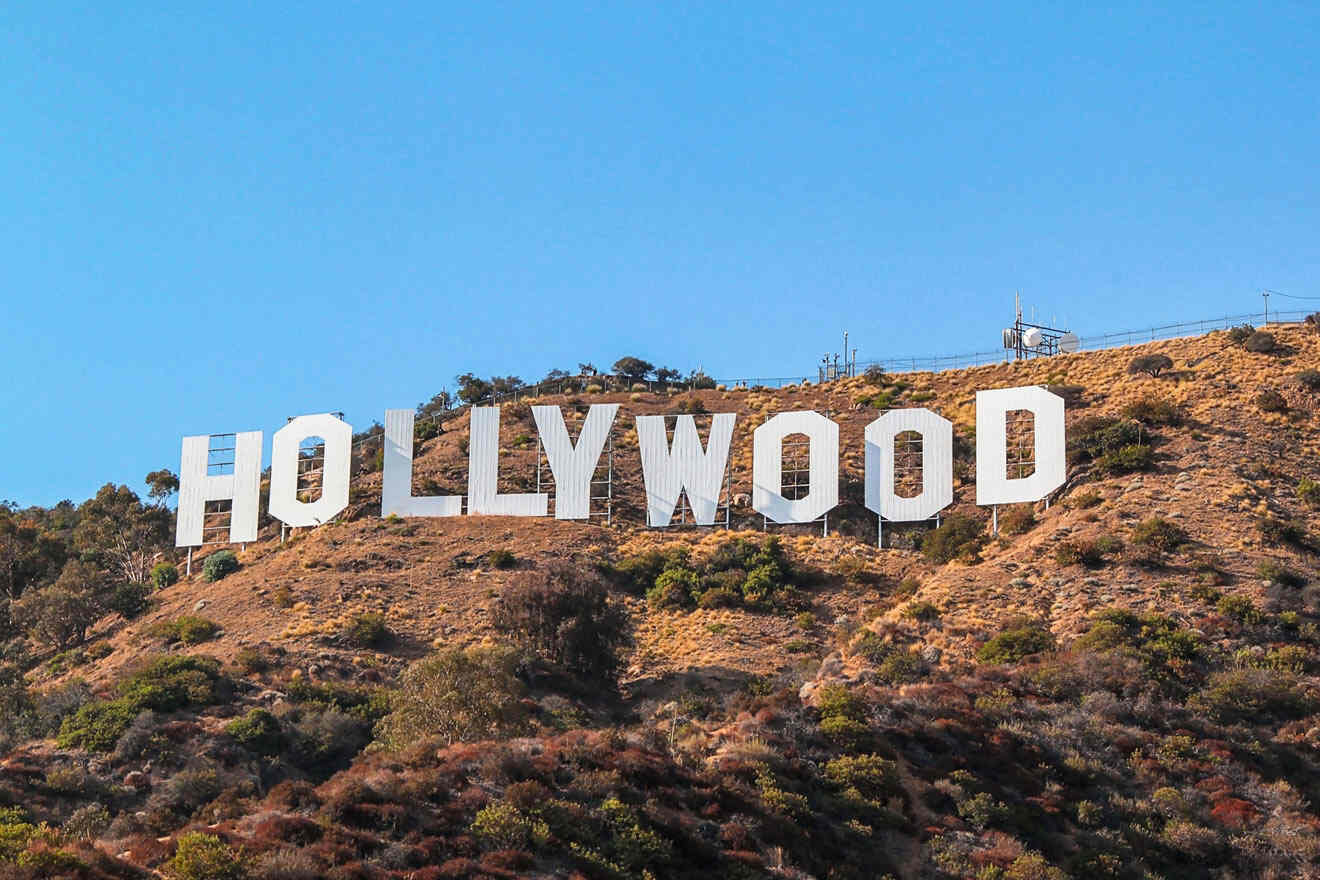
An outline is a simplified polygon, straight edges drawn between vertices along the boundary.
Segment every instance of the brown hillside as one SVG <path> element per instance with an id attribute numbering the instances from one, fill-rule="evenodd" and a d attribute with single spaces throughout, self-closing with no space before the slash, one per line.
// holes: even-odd
<path id="1" fill-rule="evenodd" d="M 214 584 L 204 583 L 197 573 L 161 593 L 158 608 L 112 633 L 114 652 L 89 671 L 94 680 L 106 680 L 141 652 L 162 646 L 147 633 L 156 622 L 196 611 L 218 622 L 225 632 L 202 650 L 226 659 L 247 645 L 264 644 L 289 652 L 291 662 L 317 676 L 353 675 L 377 666 L 396 667 L 433 644 L 463 644 L 488 637 L 491 605 L 516 571 L 564 556 L 586 562 L 614 559 L 643 547 L 677 541 L 696 545 L 698 553 L 727 536 L 721 529 L 647 530 L 642 523 L 640 465 L 632 416 L 690 409 L 695 398 L 706 411 L 738 413 L 732 451 L 734 496 L 750 491 L 751 431 L 775 411 L 824 410 L 841 425 L 842 506 L 831 518 L 831 536 L 822 539 L 816 529 L 775 527 L 794 558 L 824 573 L 812 595 L 816 625 L 735 609 L 651 611 L 641 599 L 630 600 L 638 635 L 625 678 L 641 681 L 687 671 L 769 673 L 797 667 L 829 650 L 833 626 L 845 618 L 898 627 L 920 647 L 942 651 L 946 662 L 964 662 L 1001 621 L 1019 614 L 1043 617 L 1065 641 L 1098 606 L 1158 609 L 1194 623 L 1214 611 L 1192 595 L 1199 580 L 1191 567 L 1197 554 L 1218 555 L 1227 591 L 1262 600 L 1267 588 L 1256 571 L 1265 557 L 1295 569 L 1313 570 L 1313 559 L 1296 549 L 1265 545 L 1256 524 L 1263 516 L 1310 517 L 1294 493 L 1299 477 L 1316 476 L 1317 426 L 1311 417 L 1312 398 L 1289 381 L 1292 374 L 1320 363 L 1320 336 L 1298 327 L 1278 330 L 1283 353 L 1253 354 L 1229 342 L 1225 334 L 938 373 L 904 374 L 892 406 L 923 405 L 950 417 L 962 438 L 971 437 L 976 390 L 1035 383 L 1078 387 L 1069 406 L 1069 425 L 1150 395 L 1180 404 L 1188 416 L 1184 426 L 1160 430 L 1153 472 L 1107 479 L 1073 467 L 1068 487 L 1051 506 L 1036 505 L 1037 524 L 1026 533 L 992 540 L 977 563 L 933 564 L 911 549 L 874 548 L 874 519 L 860 507 L 864 427 L 878 412 L 858 401 L 883 390 L 863 378 L 780 389 L 716 390 L 675 395 L 627 393 L 545 398 L 505 404 L 501 430 L 504 491 L 528 490 L 535 472 L 534 431 L 527 404 L 621 403 L 616 430 L 615 520 L 612 526 L 484 517 L 389 522 L 378 517 L 379 474 L 355 475 L 352 506 L 342 521 L 295 535 L 282 546 L 273 528 L 241 554 L 242 570 Z M 1164 517 L 1184 527 L 1196 551 L 1160 568 L 1126 553 L 1099 572 L 1055 561 L 1057 544 L 1111 535 L 1129 545 L 1133 526 L 1152 515 Z M 416 492 L 464 491 L 466 415 L 460 413 L 418 450 L 414 477 Z M 400 649 L 378 657 L 343 648 L 334 639 L 352 615 L 379 611 L 402 638 Z M 1134 355 L 1169 354 L 1175 368 L 1157 379 L 1126 372 Z M 956 470 L 954 512 L 977 514 L 969 464 Z M 1278 389 L 1293 403 L 1288 413 L 1262 413 L 1254 400 L 1263 389 Z M 903 616 L 912 602 L 932 602 L 939 616 L 922 622 Z M 520 562 L 510 571 L 487 565 L 487 553 L 511 550 Z M 742 506 L 734 510 L 735 526 L 759 533 L 760 518 Z M 1103 499 L 1091 508 L 1075 510 L 1068 497 L 1093 490 Z"/>

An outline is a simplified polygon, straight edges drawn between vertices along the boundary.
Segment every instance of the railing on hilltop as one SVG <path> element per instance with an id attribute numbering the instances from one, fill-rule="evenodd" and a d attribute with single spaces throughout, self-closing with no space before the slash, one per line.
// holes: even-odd
<path id="1" fill-rule="evenodd" d="M 439 421 L 451 418 L 467 406 L 497 403 L 550 394 L 582 394 L 593 388 L 611 392 L 689 390 L 717 385 L 727 388 L 745 389 L 758 387 L 775 388 L 816 381 L 809 375 L 707 379 L 700 385 L 687 381 L 632 380 L 613 375 L 600 374 L 593 376 L 575 376 L 533 383 L 505 392 L 494 392 L 476 401 L 426 413 L 419 413 L 419 418 Z M 1197 335 L 1254 321 L 1261 313 L 1251 313 L 1162 325 L 1138 330 L 1128 330 L 1081 337 L 1079 351 L 1093 351 Z M 1002 349 L 937 357 L 898 357 L 858 362 L 859 370 L 874 366 L 888 373 L 931 372 L 1000 363 L 1008 359 L 1006 350 Z M 1275 311 L 1269 324 L 1301 322 L 1312 311 Z M 379 432 L 372 430 L 354 442 L 367 442 L 379 436 Z"/>
<path id="2" fill-rule="evenodd" d="M 1225 329 L 1251 322 L 1260 316 L 1259 312 L 1169 324 L 1137 330 L 1114 331 L 1109 333 L 1080 337 L 1079 351 L 1093 351 L 1203 334 L 1214 330 Z M 1003 349 L 940 357 L 899 357 L 858 363 L 859 368 L 877 366 L 889 373 L 937 371 L 999 363 L 1008 359 L 1008 352 Z M 1270 324 L 1299 322 L 1312 312 L 1308 311 L 1283 311 L 1272 314 Z"/>

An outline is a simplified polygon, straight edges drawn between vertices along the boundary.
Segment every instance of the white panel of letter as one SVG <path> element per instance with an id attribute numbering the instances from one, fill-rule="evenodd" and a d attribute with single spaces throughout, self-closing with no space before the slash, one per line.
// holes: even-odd
<path id="1" fill-rule="evenodd" d="M 754 431 L 752 504 L 755 510 L 776 523 L 809 523 L 838 505 L 838 424 L 815 412 L 803 411 L 777 414 Z M 807 496 L 796 500 L 787 499 L 782 493 L 783 439 L 792 434 L 804 434 L 809 440 L 809 487 Z"/>
<path id="2" fill-rule="evenodd" d="M 381 516 L 385 517 L 392 514 L 405 517 L 443 517 L 461 515 L 462 496 L 412 496 L 412 471 L 415 415 L 411 409 L 386 410 L 384 435 Z"/>
<path id="3" fill-rule="evenodd" d="M 723 484 L 736 415 L 732 413 L 713 414 L 708 444 L 703 449 L 693 416 L 684 414 L 676 419 L 672 447 L 668 441 L 663 416 L 637 416 L 636 421 L 647 502 L 648 526 L 659 527 L 669 525 L 681 491 L 685 492 L 696 523 L 702 525 L 713 525 Z"/>
<path id="4" fill-rule="evenodd" d="M 976 499 L 978 506 L 1039 501 L 1066 480 L 1065 404 L 1062 398 L 1037 385 L 976 392 L 976 475 Z M 1034 415 L 1034 473 L 1024 478 L 1009 478 L 1007 471 L 1006 415 L 1013 410 L 1028 410 Z"/>
<path id="5" fill-rule="evenodd" d="M 273 435 L 269 514 L 290 526 L 314 526 L 328 522 L 348 505 L 352 431 L 351 425 L 327 413 L 296 417 Z M 310 437 L 320 437 L 324 442 L 324 456 L 320 497 L 314 502 L 302 502 L 297 497 L 297 481 L 300 456 L 300 443 Z"/>
<path id="6" fill-rule="evenodd" d="M 925 407 L 889 411 L 872 422 L 865 428 L 865 501 L 866 507 L 889 521 L 904 522 L 926 520 L 951 504 L 953 499 L 952 453 L 952 423 Z M 900 497 L 895 490 L 895 437 L 905 432 L 915 432 L 921 435 L 922 492 L 911 498 Z"/>

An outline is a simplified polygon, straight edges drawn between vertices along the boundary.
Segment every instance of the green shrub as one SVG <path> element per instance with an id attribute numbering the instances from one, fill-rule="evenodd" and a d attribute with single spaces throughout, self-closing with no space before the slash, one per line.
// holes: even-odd
<path id="1" fill-rule="evenodd" d="M 257 648 L 251 647 L 246 647 L 239 650 L 235 656 L 234 663 L 235 667 L 245 674 L 255 674 L 264 672 L 270 668 L 270 661 L 264 652 Z"/>
<path id="2" fill-rule="evenodd" d="M 616 563 L 607 567 L 606 571 L 614 582 L 626 592 L 636 595 L 643 595 L 654 585 L 657 578 L 665 570 L 671 568 L 688 568 L 689 550 L 685 545 L 674 545 L 663 550 L 651 549 L 639 554 L 621 559 Z"/>
<path id="3" fill-rule="evenodd" d="M 142 710 L 132 700 L 121 700 L 99 701 L 82 706 L 75 714 L 64 719 L 56 741 L 61 748 L 81 748 L 89 751 L 106 752 L 112 750 L 120 737 Z"/>
<path id="4" fill-rule="evenodd" d="M 1284 671 L 1246 667 L 1235 667 L 1215 672 L 1204 688 L 1188 700 L 1190 708 L 1206 712 L 1218 720 L 1226 722 L 1239 721 L 1260 724 L 1269 717 L 1282 719 L 1301 717 L 1311 711 L 1311 703 L 1301 689 L 1296 675 Z"/>
<path id="5" fill-rule="evenodd" d="M 1217 603 L 1216 610 L 1222 615 L 1247 624 L 1259 624 L 1264 620 L 1263 615 L 1250 599 L 1244 596 L 1225 595 Z"/>
<path id="6" fill-rule="evenodd" d="M 1231 343 L 1242 345 L 1256 332 L 1252 325 L 1243 323 L 1228 330 L 1227 335 Z"/>
<path id="7" fill-rule="evenodd" d="M 386 623 L 384 615 L 377 613 L 364 613 L 356 616 L 348 623 L 341 635 L 348 645 L 362 650 L 382 647 L 392 639 L 393 634 Z"/>
<path id="8" fill-rule="evenodd" d="M 1148 426 L 1181 426 L 1185 417 L 1179 406 L 1165 397 L 1153 395 L 1147 395 L 1130 402 L 1122 408 L 1121 412 L 1124 417 L 1141 423 Z"/>
<path id="9" fill-rule="evenodd" d="M 372 724 L 389 713 L 390 707 L 388 692 L 382 688 L 370 687 L 357 687 L 343 684 L 310 682 L 306 679 L 297 679 L 288 685 L 286 691 L 289 700 L 308 710 L 337 712 Z"/>
<path id="10" fill-rule="evenodd" d="M 509 569 L 515 567 L 518 561 L 516 556 L 512 551 L 505 549 L 496 549 L 488 553 L 487 560 L 492 567 L 499 569 Z"/>
<path id="11" fill-rule="evenodd" d="M 150 605 L 149 598 L 150 588 L 147 584 L 133 583 L 119 583 L 113 589 L 107 602 L 108 607 L 113 611 L 117 612 L 127 619 L 132 619 L 142 614 Z"/>
<path id="12" fill-rule="evenodd" d="M 1287 521 L 1272 517 L 1265 517 L 1258 521 L 1258 529 L 1263 540 L 1267 543 L 1275 545 L 1287 544 L 1306 549 L 1309 548 L 1309 537 L 1305 523 L 1299 520 Z"/>
<path id="13" fill-rule="evenodd" d="M 470 827 L 472 834 L 488 848 L 494 850 L 523 850 L 534 844 L 544 843 L 549 838 L 549 829 L 544 821 L 527 816 L 510 804 L 502 802 L 493 802 L 478 811 Z"/>
<path id="14" fill-rule="evenodd" d="M 1098 460 L 1107 453 L 1129 446 L 1142 444 L 1144 432 L 1139 422 L 1110 416 L 1089 416 L 1076 421 L 1067 432 L 1067 453 L 1069 465 Z"/>
<path id="15" fill-rule="evenodd" d="M 175 856 L 164 865 L 165 876 L 178 880 L 243 880 L 245 873 L 241 860 L 233 851 L 216 836 L 198 832 L 186 832 L 178 838 Z"/>
<path id="16" fill-rule="evenodd" d="M 74 811 L 61 827 L 61 833 L 64 838 L 70 840 L 93 840 L 100 836 L 108 827 L 112 820 L 111 812 L 101 803 L 91 803 Z"/>
<path id="17" fill-rule="evenodd" d="M 1153 450 L 1148 444 L 1131 444 L 1107 451 L 1100 456 L 1095 462 L 1098 469 L 1108 475 L 1119 475 L 1150 470 L 1153 465 Z"/>
<path id="18" fill-rule="evenodd" d="M 1001 801 L 997 801 L 988 792 L 981 792 L 957 803 L 957 811 L 960 816 L 976 829 L 981 830 L 1005 820 L 1009 814 L 1007 806 Z"/>
<path id="19" fill-rule="evenodd" d="M 168 588 L 179 581 L 179 573 L 177 567 L 171 563 L 162 561 L 153 566 L 150 573 L 151 583 L 156 589 Z"/>
<path id="20" fill-rule="evenodd" d="M 877 679 L 891 685 L 895 685 L 913 682 L 919 680 L 926 671 L 925 664 L 917 654 L 907 650 L 894 650 L 878 663 L 876 670 Z"/>
<path id="21" fill-rule="evenodd" d="M 1297 488 L 1297 498 L 1311 508 L 1320 507 L 1320 483 L 1304 477 L 1299 482 Z"/>
<path id="22" fill-rule="evenodd" d="M 1082 564 L 1089 568 L 1098 568 L 1105 564 L 1109 556 L 1121 550 L 1122 545 L 1119 540 L 1111 536 L 1102 535 L 1093 540 L 1063 540 L 1055 547 L 1055 560 L 1062 565 Z"/>
<path id="23" fill-rule="evenodd" d="M 48 829 L 43 825 L 39 826 L 31 822 L 23 809 L 16 807 L 0 807 L 0 862 L 13 864 L 32 842 L 40 836 L 48 834 Z"/>
<path id="24" fill-rule="evenodd" d="M 1141 522 L 1133 529 L 1132 536 L 1133 543 L 1160 553 L 1172 551 L 1187 542 L 1187 535 L 1180 526 L 1159 517 L 1152 517 Z"/>
<path id="25" fill-rule="evenodd" d="M 244 716 L 229 723 L 224 731 L 245 747 L 260 754 L 272 755 L 279 752 L 283 742 L 283 734 L 278 720 L 269 711 L 259 708 L 253 708 Z"/>
<path id="26" fill-rule="evenodd" d="M 1320 391 L 1320 371 L 1309 369 L 1297 373 L 1294 377 L 1297 384 L 1311 392 Z"/>
<path id="27" fill-rule="evenodd" d="M 695 604 L 695 597 L 700 594 L 700 581 L 695 571 L 688 568 L 669 568 L 662 571 L 646 594 L 647 601 L 654 606 L 662 608 L 687 608 Z"/>
<path id="28" fill-rule="evenodd" d="M 987 540 L 984 522 L 976 517 L 958 514 L 952 514 L 944 519 L 941 525 L 924 536 L 921 541 L 921 551 L 926 558 L 939 563 L 946 563 L 956 558 L 966 561 L 974 561 Z"/>
<path id="29" fill-rule="evenodd" d="M 839 787 L 856 789 L 866 797 L 874 799 L 894 789 L 897 783 L 896 762 L 874 754 L 862 754 L 854 756 L 844 756 L 831 760 L 824 767 L 824 777 Z"/>
<path id="30" fill-rule="evenodd" d="M 1270 560 L 1266 560 L 1259 563 L 1257 567 L 1257 575 L 1263 580 L 1272 581 L 1286 587 L 1297 588 L 1305 585 L 1307 581 L 1303 575 L 1277 562 Z"/>
<path id="31" fill-rule="evenodd" d="M 919 601 L 911 603 L 905 607 L 901 613 L 902 617 L 914 620 L 923 621 L 929 621 L 938 619 L 940 615 L 939 607 L 928 601 Z"/>
<path id="32" fill-rule="evenodd" d="M 1140 661 L 1148 675 L 1160 682 L 1187 677 L 1191 674 L 1190 663 L 1202 655 L 1202 643 L 1198 637 L 1169 617 L 1156 614 L 1139 615 L 1124 609 L 1108 609 L 1096 613 L 1092 618 L 1088 631 L 1076 640 L 1072 646 L 1075 651 L 1101 654 L 1115 652 Z"/>
<path id="33" fill-rule="evenodd" d="M 220 673 L 220 662 L 210 657 L 191 655 L 167 655 L 151 659 L 121 682 L 119 688 L 121 695 L 138 703 L 143 707 L 163 711 L 171 711 L 191 705 L 210 705 L 222 701 L 227 697 L 230 682 Z"/>
<path id="34" fill-rule="evenodd" d="M 844 717 L 859 721 L 864 720 L 868 714 L 868 709 L 865 702 L 856 694 L 843 685 L 834 684 L 822 687 L 819 692 L 818 707 L 822 718 L 835 717 Z"/>
<path id="35" fill-rule="evenodd" d="M 219 624 L 207 618 L 196 615 L 184 615 L 173 620 L 158 622 L 150 628 L 149 633 L 154 636 L 164 638 L 168 641 L 177 641 L 190 646 L 202 643 L 211 639 L 221 630 Z"/>
<path id="36" fill-rule="evenodd" d="M 818 725 L 818 729 L 826 738 L 840 746 L 846 748 L 855 747 L 865 741 L 870 735 L 870 729 L 866 724 L 855 719 L 845 716 L 831 715 L 821 719 Z"/>
<path id="37" fill-rule="evenodd" d="M 633 581 L 660 569 L 646 589 L 647 600 L 657 607 L 688 608 L 699 603 L 705 608 L 739 604 L 763 610 L 798 610 L 804 602 L 792 582 L 800 575 L 789 562 L 777 537 L 767 537 L 764 541 L 756 542 L 743 538 L 729 540 L 715 548 L 706 559 L 694 565 L 689 560 L 686 552 L 651 553 L 630 562 L 626 560 L 615 567 L 615 572 L 628 571 L 626 577 Z M 704 597 L 713 592 L 709 601 Z"/>
<path id="38" fill-rule="evenodd" d="M 208 555 L 203 564 L 203 579 L 208 582 L 215 582 L 237 570 L 240 566 L 237 556 L 230 550 L 221 550 Z"/>
<path id="39" fill-rule="evenodd" d="M 978 649 L 976 656 L 979 662 L 990 664 L 1002 664 L 1015 662 L 1030 655 L 1054 650 L 1055 642 L 1053 634 L 1042 623 L 1033 621 L 1017 621 L 1010 624 Z"/>
<path id="40" fill-rule="evenodd" d="M 1276 341 L 1274 336 L 1267 332 L 1258 330 L 1250 334 L 1242 343 L 1244 348 L 1248 351 L 1255 353 L 1270 353 L 1276 350 Z"/>
<path id="41" fill-rule="evenodd" d="M 1261 411 L 1267 413 L 1282 413 L 1287 411 L 1289 407 L 1287 400 L 1280 392 L 1270 389 L 1260 391 L 1255 400 L 1256 404 Z"/>

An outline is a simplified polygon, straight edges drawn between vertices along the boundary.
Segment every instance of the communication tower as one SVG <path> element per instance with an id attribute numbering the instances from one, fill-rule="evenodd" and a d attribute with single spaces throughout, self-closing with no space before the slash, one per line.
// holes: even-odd
<path id="1" fill-rule="evenodd" d="M 843 353 L 826 353 L 822 358 L 818 367 L 819 381 L 822 383 L 856 375 L 856 348 L 849 350 L 849 335 L 847 330 L 843 332 Z"/>
<path id="2" fill-rule="evenodd" d="M 1072 353 L 1080 349 L 1080 340 L 1076 333 L 1024 320 L 1019 296 L 1015 296 L 1015 323 L 1002 331 L 1002 342 L 1004 349 L 1013 351 L 1015 360 L 1022 360 L 1032 357 L 1049 356 L 1061 353 Z"/>

